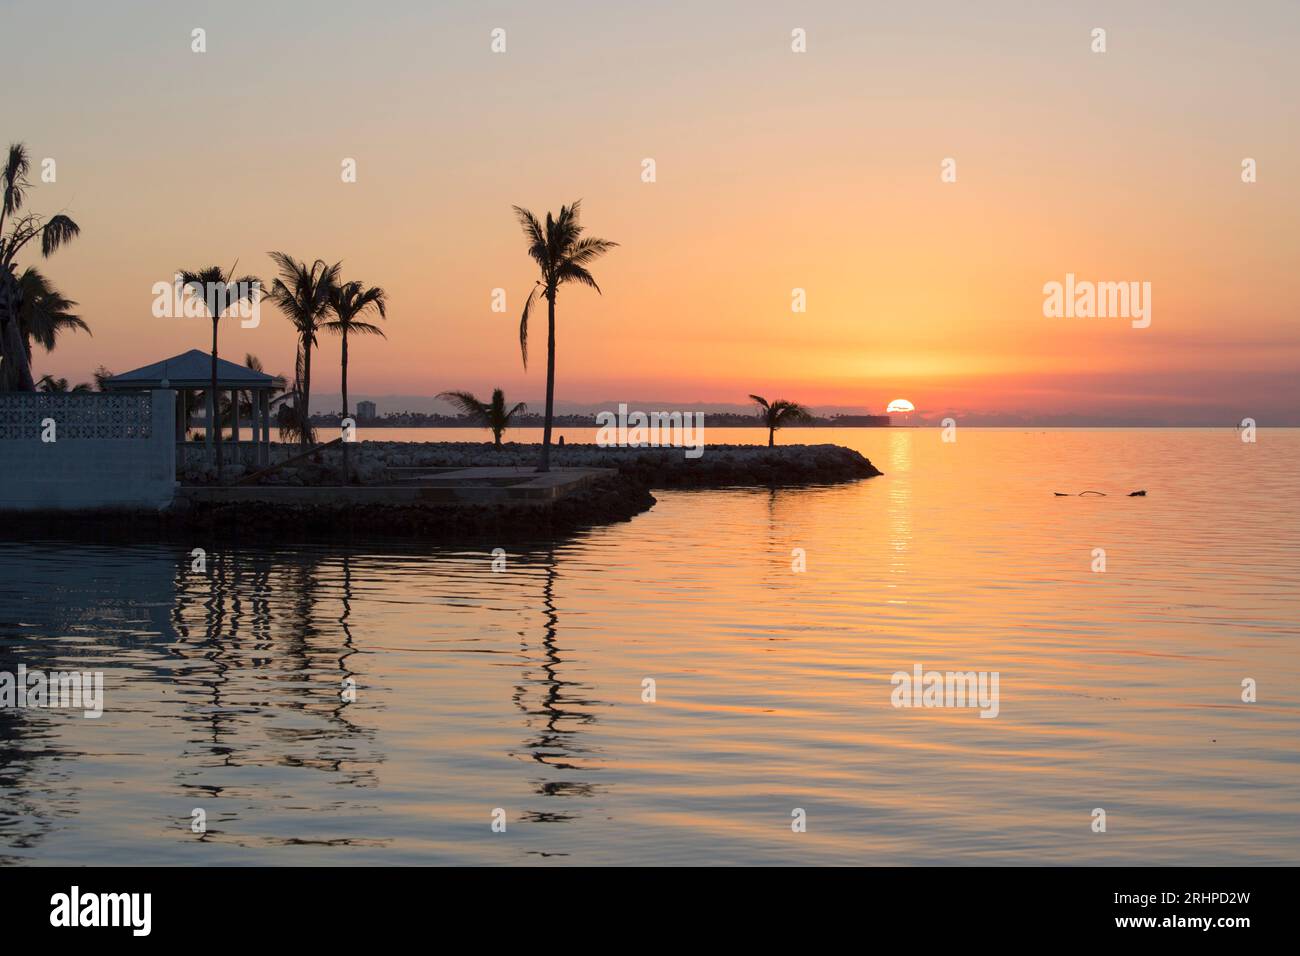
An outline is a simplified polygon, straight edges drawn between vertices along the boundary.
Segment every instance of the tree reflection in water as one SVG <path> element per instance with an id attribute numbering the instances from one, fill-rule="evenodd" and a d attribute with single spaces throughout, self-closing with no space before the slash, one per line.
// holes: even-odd
<path id="1" fill-rule="evenodd" d="M 585 726 L 595 723 L 599 718 L 590 710 L 602 704 L 580 693 L 587 685 L 561 676 L 566 660 L 559 642 L 559 612 L 555 595 L 559 572 L 554 547 L 540 553 L 542 626 L 539 653 L 530 643 L 529 632 L 521 632 L 521 651 L 525 660 L 520 682 L 516 685 L 512 700 L 525 715 L 525 726 L 530 732 L 523 742 L 524 751 L 515 755 L 546 768 L 546 772 L 533 778 L 529 783 L 535 793 L 549 799 L 542 808 L 524 811 L 521 819 L 533 822 L 561 822 L 573 819 L 579 814 L 572 803 L 549 803 L 554 798 L 591 797 L 598 791 L 598 785 L 582 777 L 597 771 L 599 756 L 586 745 L 579 732 Z"/>

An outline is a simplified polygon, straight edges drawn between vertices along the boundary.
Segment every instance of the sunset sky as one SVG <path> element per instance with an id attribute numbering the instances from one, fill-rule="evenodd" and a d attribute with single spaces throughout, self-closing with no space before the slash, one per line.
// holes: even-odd
<path id="1" fill-rule="evenodd" d="M 516 323 L 534 275 L 510 204 L 542 212 L 581 197 L 588 232 L 622 244 L 593 268 L 605 295 L 573 287 L 561 292 L 557 399 L 568 401 L 740 402 L 748 392 L 879 412 L 891 398 L 910 398 L 922 414 L 1113 417 L 1184 423 L 1300 424 L 1300 60 L 1300 3 L 1244 3 L 608 3 L 380 3 L 310 2 L 5 2 L 0 7 L 8 81 L 0 137 L 27 143 L 34 163 L 29 209 L 72 214 L 83 235 L 41 265 L 94 329 L 35 357 L 35 370 L 84 382 L 99 363 L 121 372 L 209 342 L 206 319 L 154 319 L 151 287 L 181 269 L 217 264 L 271 278 L 268 250 L 343 262 L 344 276 L 383 286 L 392 298 L 386 339 L 352 346 L 352 395 L 433 394 L 452 387 L 537 401 L 545 389 L 544 349 L 525 373 L 519 359 Z M 1045 319 L 1043 284 L 1065 278 L 1152 283 L 1152 326 L 1134 330 L 1126 318 Z M 293 330 L 269 304 L 257 330 L 222 322 L 221 354 L 237 360 L 252 351 L 272 372 L 293 372 Z M 312 391 L 338 393 L 338 340 L 323 338 Z M 39 183 L 42 158 L 57 160 L 57 183 Z M 494 287 L 507 289 L 508 313 L 489 311 Z M 1092 28 L 1107 29 L 1107 53 L 1090 51 Z M 1241 182 L 1243 158 L 1258 161 L 1258 183 Z M 807 313 L 791 313 L 793 288 L 807 289 Z M 206 29 L 207 53 L 190 52 L 193 28 Z M 940 182 L 943 158 L 956 159 L 957 183 Z M 807 53 L 791 52 L 793 28 L 807 30 Z M 341 162 L 356 158 L 358 182 L 341 182 Z M 494 27 L 506 29 L 506 53 L 489 50 Z M 657 182 L 641 182 L 642 159 L 656 160 Z"/>

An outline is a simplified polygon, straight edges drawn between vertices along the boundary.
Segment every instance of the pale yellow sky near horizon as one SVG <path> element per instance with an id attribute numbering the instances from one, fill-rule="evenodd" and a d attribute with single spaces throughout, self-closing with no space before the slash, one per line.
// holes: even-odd
<path id="1" fill-rule="evenodd" d="M 110 5 L 20 1 L 3 8 L 11 84 L 2 135 L 28 144 L 35 165 L 29 209 L 72 214 L 83 235 L 40 266 L 74 300 L 95 334 L 67 336 L 35 369 L 85 381 L 96 364 L 123 371 L 208 342 L 207 321 L 152 318 L 152 286 L 180 269 L 217 264 L 272 277 L 268 249 L 343 262 L 343 274 L 389 290 L 388 339 L 354 343 L 349 388 L 354 395 L 504 389 L 531 402 L 544 393 L 543 320 L 533 328 L 534 359 L 525 373 L 517 349 L 518 311 L 534 279 L 510 204 L 544 211 L 581 197 L 588 231 L 622 244 L 593 268 L 605 294 L 569 287 L 560 294 L 557 398 L 567 401 L 635 400 L 740 402 L 749 391 L 879 412 L 890 398 L 910 398 L 922 413 L 1055 414 L 1190 421 L 1300 422 L 1297 90 L 1300 86 L 1300 5 L 925 3 L 878 11 L 847 3 L 565 4 L 553 18 L 524 3 L 350 5 L 157 2 Z M 1042 286 L 1070 273 L 1087 280 L 1151 282 L 1152 326 L 1135 330 L 1125 318 L 1044 318 Z M 273 371 L 292 372 L 293 330 L 269 305 L 257 330 L 222 322 L 221 354 L 235 360 L 252 351 Z M 314 392 L 338 393 L 338 341 L 325 337 L 314 361 Z M 39 183 L 42 158 L 57 160 L 57 182 Z M 1258 183 L 1241 182 L 1242 158 L 1258 161 Z M 1090 51 L 1092 28 L 1107 29 L 1107 53 Z M 489 311 L 495 287 L 507 289 L 507 314 Z M 807 313 L 791 313 L 791 289 L 806 289 Z M 492 28 L 506 29 L 506 53 L 490 52 Z M 790 51 L 793 28 L 807 30 L 807 53 Z M 341 182 L 341 161 L 356 158 L 357 183 Z M 191 52 L 193 28 L 206 30 L 207 53 Z M 957 182 L 940 181 L 944 158 L 956 159 Z M 656 182 L 640 180 L 645 157 L 656 160 Z"/>

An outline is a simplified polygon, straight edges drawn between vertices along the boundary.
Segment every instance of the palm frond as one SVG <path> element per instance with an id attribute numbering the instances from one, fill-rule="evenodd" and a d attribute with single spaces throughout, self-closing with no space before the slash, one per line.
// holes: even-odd
<path id="1" fill-rule="evenodd" d="M 523 367 L 527 370 L 528 354 L 528 323 L 531 311 L 539 290 L 542 286 L 539 281 L 534 286 L 526 300 L 522 313 L 519 330 L 520 345 Z"/>
<path id="2" fill-rule="evenodd" d="M 55 378 L 48 374 L 41 377 L 37 382 L 37 390 L 48 393 L 85 393 L 93 390 L 89 383 L 80 383 L 71 387 L 67 378 Z"/>
<path id="3" fill-rule="evenodd" d="M 286 253 L 278 251 L 271 251 L 267 254 L 279 268 L 279 276 L 287 284 L 293 283 L 300 272 L 300 264 Z"/>
<path id="4" fill-rule="evenodd" d="M 562 206 L 559 215 L 555 218 L 554 231 L 557 242 L 557 249 L 567 252 L 576 242 L 583 229 L 579 222 L 580 216 L 581 200 L 579 199 L 567 206 Z"/>
<path id="5" fill-rule="evenodd" d="M 594 237 L 589 237 L 580 240 L 574 244 L 567 256 L 568 261 L 580 265 L 584 265 L 598 258 L 619 245 L 619 243 Z"/>
<path id="6" fill-rule="evenodd" d="M 313 430 L 303 420 L 297 406 L 284 403 L 279 406 L 276 417 L 281 440 L 296 443 L 312 444 L 314 437 Z"/>
<path id="7" fill-rule="evenodd" d="M 808 421 L 813 417 L 810 410 L 803 405 L 785 400 L 778 400 L 771 405 L 771 416 L 769 422 L 779 427 L 790 423 Z"/>
<path id="8" fill-rule="evenodd" d="M 20 209 L 24 200 L 25 190 L 28 185 L 26 177 L 30 167 L 25 145 L 21 143 L 11 143 L 9 148 L 2 176 L 3 188 L 3 211 L 6 216 L 12 215 Z"/>
<path id="9" fill-rule="evenodd" d="M 569 282 L 575 282 L 591 287 L 600 294 L 601 290 L 590 272 L 582 266 L 566 261 L 557 271 L 557 284 Z"/>
<path id="10" fill-rule="evenodd" d="M 201 290 L 212 284 L 224 282 L 224 274 L 218 266 L 210 266 L 199 270 L 179 270 L 183 287 L 197 286 Z"/>
<path id="11" fill-rule="evenodd" d="M 387 338 L 385 332 L 379 327 L 369 323 L 354 321 L 344 322 L 340 320 L 332 320 L 321 325 L 322 329 L 336 335 L 351 334 L 374 335 Z"/>
<path id="12" fill-rule="evenodd" d="M 60 214 L 54 216 L 42 227 L 41 238 L 41 249 L 43 257 L 48 257 L 61 246 L 69 242 L 80 234 L 80 227 L 68 216 Z"/>
<path id="13" fill-rule="evenodd" d="M 486 406 L 472 393 L 465 391 L 446 391 L 438 394 L 438 398 L 451 404 L 468 417 L 477 421 L 484 421 L 487 416 Z"/>
<path id="14" fill-rule="evenodd" d="M 91 329 L 82 318 L 71 311 L 78 303 L 63 296 L 37 268 L 28 266 L 18 278 L 18 284 L 21 294 L 21 302 L 18 314 L 20 331 L 29 356 L 33 340 L 48 352 L 53 350 L 58 336 L 64 331 L 83 331 L 91 335 Z"/>
<path id="15" fill-rule="evenodd" d="M 256 304 L 260 298 L 262 293 L 261 280 L 255 275 L 245 275 L 231 282 L 227 282 L 227 301 L 230 305 L 242 301 L 247 301 L 251 304 Z"/>
<path id="16" fill-rule="evenodd" d="M 532 212 L 514 204 L 512 207 L 530 244 L 541 246 L 545 246 L 546 240 L 540 223 Z"/>

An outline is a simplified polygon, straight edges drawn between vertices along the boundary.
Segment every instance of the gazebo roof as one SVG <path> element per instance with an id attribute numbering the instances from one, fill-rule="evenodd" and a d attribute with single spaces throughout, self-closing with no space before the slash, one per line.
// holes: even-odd
<path id="1" fill-rule="evenodd" d="M 205 388 L 211 386 L 211 355 L 197 348 L 178 355 L 107 379 L 103 387 L 108 390 L 164 387 L 163 382 L 173 388 Z M 273 389 L 277 387 L 275 377 L 223 359 L 217 358 L 217 388 L 249 390 Z"/>

